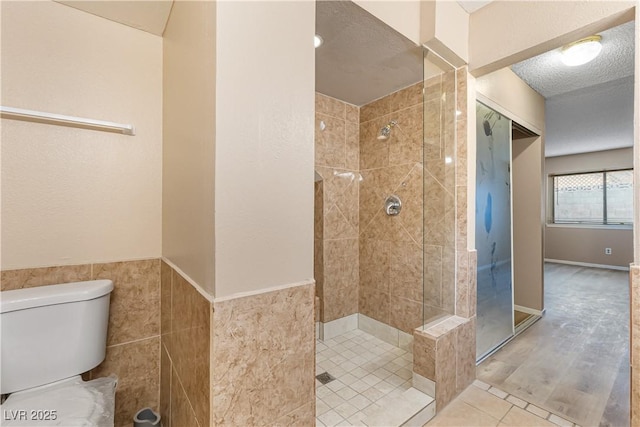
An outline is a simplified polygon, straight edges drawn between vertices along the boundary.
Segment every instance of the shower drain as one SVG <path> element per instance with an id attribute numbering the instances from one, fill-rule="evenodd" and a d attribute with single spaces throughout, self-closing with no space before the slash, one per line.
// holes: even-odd
<path id="1" fill-rule="evenodd" d="M 322 383 L 324 385 L 328 384 L 330 382 L 336 379 L 336 378 L 331 375 L 327 372 L 324 372 L 316 376 L 316 379 Z"/>

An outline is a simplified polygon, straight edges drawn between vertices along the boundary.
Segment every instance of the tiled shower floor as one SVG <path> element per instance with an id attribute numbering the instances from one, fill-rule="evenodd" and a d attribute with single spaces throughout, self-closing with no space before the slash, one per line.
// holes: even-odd
<path id="1" fill-rule="evenodd" d="M 327 372 L 336 379 L 324 385 L 316 379 L 316 425 L 321 427 L 342 426 L 365 426 L 364 420 L 386 404 L 402 395 L 412 386 L 412 353 L 384 342 L 360 330 L 354 330 L 325 341 L 317 341 L 316 354 L 316 375 Z"/>

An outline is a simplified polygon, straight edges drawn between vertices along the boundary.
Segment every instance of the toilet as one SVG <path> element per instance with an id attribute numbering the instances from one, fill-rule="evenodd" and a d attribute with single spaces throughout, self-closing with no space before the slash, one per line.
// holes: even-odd
<path id="1" fill-rule="evenodd" d="M 113 426 L 115 398 L 116 377 L 112 376 L 84 382 L 79 375 L 99 365 L 105 359 L 110 295 L 114 287 L 112 280 L 95 280 L 6 291 L 0 292 L 0 330 L 1 348 L 0 371 L 0 394 L 8 396 L 0 406 L 0 426 Z"/>

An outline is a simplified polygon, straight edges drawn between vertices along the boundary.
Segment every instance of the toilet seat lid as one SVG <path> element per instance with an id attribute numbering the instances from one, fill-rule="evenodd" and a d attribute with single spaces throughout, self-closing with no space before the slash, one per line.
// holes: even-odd
<path id="1" fill-rule="evenodd" d="M 2 426 L 102 426 L 113 426 L 116 377 L 107 377 L 85 382 L 78 377 L 68 380 L 48 386 L 12 394 L 7 399 L 1 406 Z"/>

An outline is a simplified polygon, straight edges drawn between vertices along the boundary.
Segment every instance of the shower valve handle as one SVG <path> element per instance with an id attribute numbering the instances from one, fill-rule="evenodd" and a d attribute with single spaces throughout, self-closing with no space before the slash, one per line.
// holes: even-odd
<path id="1" fill-rule="evenodd" d="M 385 211 L 387 215 L 392 216 L 398 216 L 402 208 L 402 203 L 399 197 L 395 195 L 390 195 L 385 202 Z"/>

